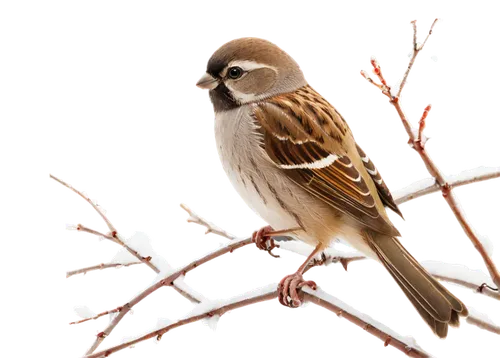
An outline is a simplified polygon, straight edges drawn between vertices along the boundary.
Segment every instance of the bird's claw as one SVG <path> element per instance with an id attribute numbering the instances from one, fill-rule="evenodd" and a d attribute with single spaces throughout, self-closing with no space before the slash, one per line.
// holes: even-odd
<path id="1" fill-rule="evenodd" d="M 321 259 L 315 259 L 311 262 L 311 266 L 314 268 L 318 268 L 322 266 L 328 261 L 328 256 L 327 258 L 324 252 L 322 252 L 321 255 Z"/>
<path id="2" fill-rule="evenodd" d="M 300 306 L 303 301 L 301 295 L 300 295 L 302 287 L 307 286 L 316 291 L 317 286 L 314 281 L 305 281 L 300 273 L 297 273 L 284 277 L 281 281 L 278 286 L 278 298 L 280 303 L 285 306 L 292 308 L 296 308 Z"/>
<path id="3" fill-rule="evenodd" d="M 279 245 L 275 244 L 275 242 L 271 236 L 268 236 L 268 234 L 273 232 L 273 228 L 270 226 L 265 226 L 252 234 L 252 240 L 260 250 L 267 251 L 272 257 L 278 258 L 279 256 L 272 253 L 273 248 L 279 248 Z"/>

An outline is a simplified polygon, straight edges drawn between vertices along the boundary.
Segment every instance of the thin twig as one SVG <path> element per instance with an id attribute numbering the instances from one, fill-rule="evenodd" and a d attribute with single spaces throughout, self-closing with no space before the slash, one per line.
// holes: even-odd
<path id="1" fill-rule="evenodd" d="M 104 235 L 94 230 L 86 228 L 82 225 L 78 225 L 77 229 L 81 231 L 85 231 L 100 236 L 107 238 L 112 237 L 114 241 L 126 249 L 130 253 L 157 273 L 161 271 L 149 260 L 148 260 L 138 253 L 138 252 L 127 245 L 121 240 L 116 229 L 104 213 L 100 207 L 96 204 L 87 196 L 67 183 L 50 174 L 50 178 L 51 178 L 68 188 L 77 194 L 85 200 L 92 206 L 105 222 L 108 227 L 110 231 L 110 235 Z"/>
<path id="2" fill-rule="evenodd" d="M 407 69 L 397 95 L 393 96 L 385 91 L 381 92 L 390 98 L 390 103 L 393 104 L 397 111 L 410 139 L 409 142 L 412 147 L 419 154 L 431 176 L 435 178 L 436 182 L 439 186 L 443 196 L 466 234 L 476 249 L 481 255 L 491 277 L 496 286 L 500 288 L 500 273 L 477 235 L 470 224 L 467 220 L 463 211 L 460 207 L 450 185 L 446 180 L 442 173 L 426 151 L 424 141 L 418 140 L 418 131 L 416 132 L 411 124 L 408 120 L 401 106 L 400 96 L 416 57 L 423 48 L 428 39 L 437 20 L 433 22 L 427 37 L 422 45 L 418 46 L 416 38 L 416 21 L 412 22 L 414 30 L 414 35 L 413 40 L 414 50 Z M 371 61 L 375 71 L 384 85 L 386 82 L 382 75 L 379 64 Z"/>
<path id="3" fill-rule="evenodd" d="M 181 276 L 207 262 L 227 253 L 231 253 L 235 250 L 252 243 L 251 238 L 235 240 L 230 244 L 199 259 L 192 262 L 150 286 L 130 301 L 119 307 L 122 307 L 117 315 L 115 316 L 104 330 L 98 334 L 93 344 L 86 354 L 89 355 L 95 351 L 95 350 L 102 342 L 113 330 L 123 318 L 130 310 L 133 307 L 145 298 L 160 288 L 165 286 L 169 286 L 173 284 L 175 280 Z"/>
<path id="4" fill-rule="evenodd" d="M 453 283 L 473 290 L 476 292 L 495 299 L 500 301 L 500 292 L 498 292 L 498 289 L 490 288 L 492 287 L 482 285 L 478 285 L 475 283 L 471 282 L 466 279 L 452 277 L 444 275 L 434 273 L 433 276 L 438 279 L 442 281 Z"/>
<path id="5" fill-rule="evenodd" d="M 112 236 L 109 234 L 105 234 L 96 230 L 92 229 L 89 228 L 81 224 L 79 224 L 76 226 L 76 230 L 83 232 L 86 232 L 103 238 L 107 239 L 116 243 L 116 239 Z"/>
<path id="6" fill-rule="evenodd" d="M 132 262 L 128 263 L 108 263 L 106 264 L 102 263 L 98 265 L 88 267 L 76 270 L 66 272 L 66 278 L 68 278 L 74 275 L 81 274 L 85 274 L 88 272 L 92 271 L 105 269 L 110 268 L 117 268 L 126 267 L 139 264 L 142 264 L 142 262 Z"/>
<path id="7" fill-rule="evenodd" d="M 481 167 L 470 170 L 464 171 L 458 174 L 448 177 L 448 183 L 451 188 L 454 188 L 470 184 L 484 181 L 500 177 L 500 167 Z M 430 179 L 426 179 L 414 183 L 403 189 L 393 192 L 393 197 L 398 205 L 419 197 L 440 191 L 441 191 L 441 188 L 434 178 Z"/>
<path id="8" fill-rule="evenodd" d="M 148 266 L 150 268 L 156 273 L 160 273 L 160 269 L 155 266 L 151 261 L 152 257 L 144 257 L 125 243 L 120 237 L 117 230 L 98 205 L 96 204 L 87 196 L 67 183 L 52 175 L 49 176 L 51 178 L 74 192 L 88 202 L 101 217 L 104 221 L 110 231 L 110 234 L 103 234 L 95 230 L 86 227 L 81 224 L 77 225 L 77 230 L 86 232 L 106 238 L 118 244 L 124 248 L 141 262 Z M 200 303 L 199 300 L 180 288 L 174 283 L 172 283 L 172 287 L 184 297 L 194 303 Z M 98 344 L 107 337 L 104 334 L 100 339 Z M 92 348 L 95 344 L 90 349 L 96 349 Z"/>
<path id="9" fill-rule="evenodd" d="M 452 191 L 445 186 L 441 188 L 443 192 L 443 197 L 445 198 L 460 224 L 478 252 L 479 252 L 483 259 L 490 275 L 493 281 L 498 289 L 500 286 L 500 273 L 497 268 L 495 264 L 472 227 L 466 218 L 464 213 L 458 203 L 457 199 Z"/>
<path id="10" fill-rule="evenodd" d="M 417 40 L 417 29 L 416 20 L 412 21 L 413 31 L 413 53 L 400 85 L 396 97 L 399 98 L 403 89 L 407 81 L 407 79 L 412 68 L 416 58 L 419 53 L 424 47 L 429 37 L 432 33 L 434 27 L 438 20 L 439 19 L 435 19 L 430 28 L 429 32 L 424 41 L 421 45 L 418 45 Z"/>
<path id="11" fill-rule="evenodd" d="M 77 321 L 72 322 L 68 323 L 71 325 L 78 324 L 92 320 L 95 320 L 101 317 L 117 312 L 119 312 L 123 307 L 120 306 L 112 310 L 102 312 L 94 316 Z"/>
<path id="12" fill-rule="evenodd" d="M 181 208 L 185 210 L 189 215 L 188 222 L 197 224 L 203 226 L 207 229 L 205 234 L 213 233 L 220 236 L 224 237 L 230 240 L 237 240 L 238 237 L 228 233 L 217 226 L 211 223 L 200 217 L 195 213 L 185 204 L 180 204 Z"/>

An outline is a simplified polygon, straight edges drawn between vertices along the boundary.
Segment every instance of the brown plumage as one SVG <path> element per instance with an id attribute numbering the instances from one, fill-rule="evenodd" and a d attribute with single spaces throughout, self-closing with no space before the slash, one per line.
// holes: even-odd
<path id="1" fill-rule="evenodd" d="M 398 284 L 422 317 L 439 337 L 446 337 L 449 325 L 458 326 L 460 316 L 467 316 L 466 306 L 438 282 L 405 250 L 397 238 L 400 234 L 391 222 L 385 210 L 385 205 L 401 215 L 388 188 L 373 163 L 356 143 L 347 123 L 334 107 L 308 85 L 299 67 L 292 58 L 276 46 L 264 40 L 247 38 L 233 41 L 221 47 L 210 59 L 206 73 L 197 85 L 209 89 L 216 114 L 216 136 L 221 160 L 233 184 L 248 204 L 276 230 L 300 228 L 292 233 L 294 237 L 317 246 L 308 260 L 327 246 L 334 239 L 340 236 L 359 250 L 381 262 Z M 280 302 L 291 307 L 297 307 L 299 298 L 296 290 L 300 283 L 304 284 L 302 273 L 308 261 L 306 261 L 295 274 L 285 277 L 280 285 Z"/>
<path id="2" fill-rule="evenodd" d="M 446 337 L 449 325 L 458 326 L 458 316 L 467 316 L 467 308 L 428 273 L 402 246 L 396 237 L 399 233 L 388 220 L 380 204 L 374 205 L 379 200 L 399 214 L 401 214 L 388 189 L 374 165 L 357 144 L 355 153 L 351 152 L 348 144 L 351 134 L 345 122 L 335 109 L 310 87 L 306 86 L 291 94 L 273 97 L 257 106 L 255 110 L 255 117 L 263 129 L 264 138 L 263 145 L 270 158 L 278 164 L 290 168 L 283 171 L 295 182 L 309 192 L 363 224 L 366 241 L 415 307 L 419 313 L 439 337 Z M 317 162 L 333 153 L 338 153 L 339 158 L 329 165 L 322 168 L 296 168 L 302 164 Z M 357 163 L 363 162 L 363 168 L 357 168 L 351 161 L 352 156 Z M 376 192 L 370 192 L 367 181 L 375 185 Z M 360 172 L 370 174 L 362 176 Z M 272 107 L 281 109 L 277 111 Z"/>

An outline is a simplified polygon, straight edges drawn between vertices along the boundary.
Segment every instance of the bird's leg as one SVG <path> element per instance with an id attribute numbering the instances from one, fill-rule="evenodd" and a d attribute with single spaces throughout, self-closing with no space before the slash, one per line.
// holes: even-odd
<path id="1" fill-rule="evenodd" d="M 313 281 L 305 281 L 302 276 L 306 268 L 309 263 L 322 249 L 322 245 L 318 244 L 312 253 L 308 257 L 305 261 L 294 274 L 284 277 L 281 281 L 278 287 L 278 294 L 279 302 L 283 305 L 288 307 L 295 308 L 301 306 L 302 300 L 299 294 L 300 290 L 303 286 L 308 286 L 312 289 L 316 289 L 316 283 Z"/>

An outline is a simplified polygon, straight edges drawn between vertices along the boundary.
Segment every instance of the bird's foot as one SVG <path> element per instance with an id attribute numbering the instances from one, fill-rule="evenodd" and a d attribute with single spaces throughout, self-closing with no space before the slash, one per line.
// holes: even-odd
<path id="1" fill-rule="evenodd" d="M 328 262 L 328 258 L 322 251 L 321 255 L 321 259 L 313 259 L 310 264 L 312 268 L 320 268 L 325 264 Z"/>
<path id="2" fill-rule="evenodd" d="M 273 239 L 269 234 L 273 232 L 273 228 L 270 226 L 266 226 L 255 232 L 252 235 L 252 240 L 260 250 L 267 251 L 272 257 L 278 258 L 279 256 L 272 253 L 273 248 L 279 248 L 279 244 L 278 246 Z"/>
<path id="3" fill-rule="evenodd" d="M 297 308 L 303 303 L 300 293 L 301 293 L 300 289 L 305 286 L 307 286 L 314 290 L 318 287 L 314 281 L 305 281 L 303 278 L 301 273 L 297 272 L 287 276 L 282 279 L 278 286 L 278 298 L 280 303 L 285 306 L 292 308 Z"/>

